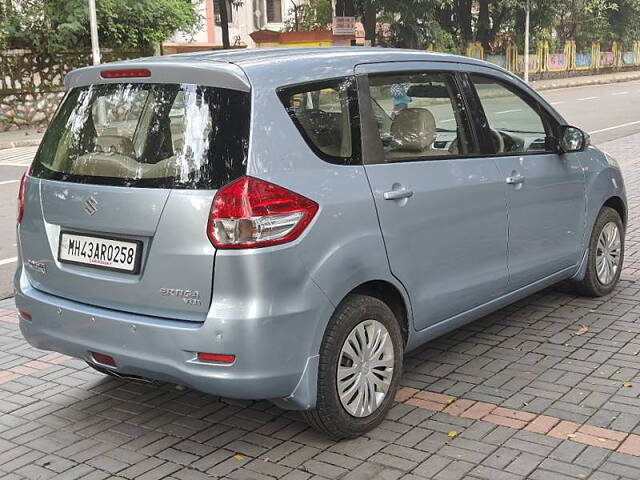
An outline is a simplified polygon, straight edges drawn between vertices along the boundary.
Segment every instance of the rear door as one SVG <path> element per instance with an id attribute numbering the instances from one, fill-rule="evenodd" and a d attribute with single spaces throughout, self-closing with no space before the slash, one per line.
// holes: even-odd
<path id="1" fill-rule="evenodd" d="M 357 68 L 363 129 L 364 164 L 371 186 L 392 272 L 406 287 L 411 298 L 416 328 L 423 329 L 492 300 L 505 292 L 507 279 L 506 259 L 507 239 L 507 225 L 504 183 L 493 159 L 480 157 L 476 137 L 469 120 L 470 114 L 460 93 L 455 72 L 425 64 L 416 63 L 363 66 Z"/>
<path id="2" fill-rule="evenodd" d="M 470 79 L 476 91 L 486 119 L 486 136 L 490 137 L 496 163 L 503 179 L 508 204 L 509 220 L 509 249 L 508 253 L 509 291 L 515 290 L 576 265 L 580 259 L 580 246 L 583 236 L 585 212 L 584 172 L 576 154 L 558 154 L 554 139 L 557 123 L 543 107 L 528 94 L 509 82 L 487 74 L 471 73 Z"/>
<path id="3" fill-rule="evenodd" d="M 204 320 L 210 304 L 215 250 L 207 236 L 207 224 L 211 203 L 217 188 L 245 173 L 250 109 L 248 92 L 186 84 L 113 83 L 76 88 L 70 91 L 47 132 L 32 168 L 30 183 L 39 183 L 39 214 L 20 225 L 20 240 L 24 262 L 46 268 L 26 268 L 29 279 L 35 288 L 65 298 L 122 311 L 193 321 Z"/>

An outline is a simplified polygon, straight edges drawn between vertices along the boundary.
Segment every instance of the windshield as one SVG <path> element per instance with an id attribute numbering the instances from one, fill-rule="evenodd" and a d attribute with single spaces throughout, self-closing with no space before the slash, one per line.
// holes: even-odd
<path id="1" fill-rule="evenodd" d="M 76 88 L 69 92 L 47 132 L 35 160 L 32 175 L 44 178 L 76 182 L 141 187 L 172 188 L 217 188 L 243 175 L 246 171 L 246 158 L 249 132 L 250 98 L 248 93 L 225 89 L 204 87 L 189 84 L 175 85 L 143 84 L 109 84 Z"/>

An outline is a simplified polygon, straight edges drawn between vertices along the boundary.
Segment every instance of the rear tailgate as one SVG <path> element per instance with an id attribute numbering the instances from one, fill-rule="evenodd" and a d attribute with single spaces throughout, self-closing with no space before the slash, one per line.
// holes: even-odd
<path id="1" fill-rule="evenodd" d="M 190 321 L 204 321 L 210 304 L 215 250 L 207 236 L 207 223 L 212 200 L 218 187 L 246 173 L 250 102 L 248 91 L 197 85 L 193 83 L 172 84 L 156 83 L 155 74 L 144 82 L 124 80 L 104 84 L 79 86 L 71 90 L 48 130 L 33 165 L 26 200 L 25 217 L 19 229 L 21 251 L 28 278 L 34 287 L 48 293 L 76 301 L 122 311 Z M 228 73 L 221 77 L 228 85 Z M 215 68 L 209 73 L 215 80 Z"/>
<path id="2" fill-rule="evenodd" d="M 40 186 L 43 219 L 21 232 L 21 248 L 27 259 L 46 263 L 48 267 L 44 275 L 29 269 L 28 274 L 34 287 L 52 294 L 81 302 L 118 310 L 170 318 L 203 321 L 209 306 L 211 291 L 214 250 L 206 235 L 206 225 L 213 192 L 148 189 L 79 185 L 43 180 Z M 133 273 L 59 261 L 60 241 L 62 232 L 141 243 L 139 272 Z M 85 204 L 88 198 L 95 199 L 96 211 L 91 217 L 85 213 Z"/>

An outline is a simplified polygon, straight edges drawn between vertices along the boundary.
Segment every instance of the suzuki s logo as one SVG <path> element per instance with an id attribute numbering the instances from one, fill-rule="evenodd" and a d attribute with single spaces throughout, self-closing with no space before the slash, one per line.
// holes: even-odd
<path id="1" fill-rule="evenodd" d="M 92 216 L 97 212 L 98 208 L 98 203 L 96 199 L 91 196 L 85 200 L 85 206 L 84 210 L 87 215 Z"/>

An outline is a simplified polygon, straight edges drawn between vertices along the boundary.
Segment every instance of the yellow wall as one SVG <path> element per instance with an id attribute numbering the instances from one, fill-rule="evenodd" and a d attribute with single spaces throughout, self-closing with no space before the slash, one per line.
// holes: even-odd
<path id="1" fill-rule="evenodd" d="M 333 45 L 331 41 L 314 41 L 310 42 L 302 42 L 280 43 L 275 42 L 259 43 L 255 44 L 259 47 L 275 47 L 279 46 L 300 47 L 310 47 L 329 46 Z"/>

